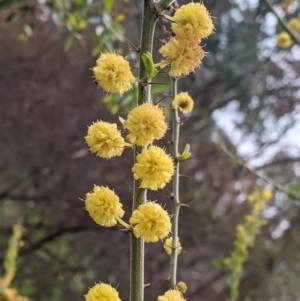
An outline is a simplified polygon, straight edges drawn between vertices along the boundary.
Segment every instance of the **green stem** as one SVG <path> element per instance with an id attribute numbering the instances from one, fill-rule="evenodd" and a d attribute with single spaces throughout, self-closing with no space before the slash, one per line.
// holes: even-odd
<path id="1" fill-rule="evenodd" d="M 130 239 L 130 292 L 129 301 L 143 301 L 144 297 L 144 240 L 140 238 L 136 238 L 131 232 Z M 152 53 L 152 49 L 154 32 L 157 16 L 154 12 L 153 4 L 151 0 L 144 0 L 144 9 L 142 19 L 142 25 L 140 50 L 140 54 L 146 53 L 148 51 Z M 139 82 L 137 105 L 140 105 L 144 103 L 151 103 L 151 90 L 150 79 L 148 82 L 140 83 Z M 135 210 L 140 205 L 146 202 L 147 194 L 147 190 L 138 188 L 140 187 L 140 181 L 134 181 L 133 204 L 132 210 Z M 142 60 L 142 56 L 140 56 L 139 69 L 139 79 L 146 78 L 147 76 L 147 71 Z M 136 157 L 143 149 L 143 147 L 135 146 L 134 149 L 134 162 L 136 162 Z"/>
<path id="2" fill-rule="evenodd" d="M 178 225 L 180 204 L 179 197 L 179 171 L 180 163 L 178 159 L 179 155 L 178 147 L 179 141 L 180 123 L 180 119 L 178 115 L 178 110 L 173 108 L 172 113 L 172 141 L 173 155 L 175 159 L 175 170 L 172 183 L 172 251 L 170 261 L 170 273 L 169 282 L 171 290 L 176 286 L 177 280 L 177 272 L 178 250 L 178 245 L 177 241 L 178 237 Z M 173 99 L 177 94 L 177 79 L 171 79 L 172 89 L 172 93 Z"/>
<path id="3" fill-rule="evenodd" d="M 300 45 L 300 40 L 291 30 L 287 25 L 280 17 L 274 9 L 274 8 L 270 2 L 269 0 L 263 0 L 266 5 L 269 9 L 276 17 L 278 21 L 285 30 L 286 31 L 288 32 L 292 39 L 296 44 Z"/>
<path id="4" fill-rule="evenodd" d="M 219 143 L 215 143 L 216 146 L 218 150 L 222 151 L 231 162 L 236 165 L 240 166 L 244 168 L 257 177 L 261 179 L 265 182 L 272 185 L 274 187 L 280 191 L 284 192 L 292 198 L 295 198 L 296 200 L 300 200 L 298 193 L 296 193 L 292 190 L 291 190 L 287 187 L 277 182 L 266 175 L 262 173 L 257 171 L 253 168 L 250 167 L 245 161 L 241 159 L 236 157 L 234 154 L 229 151 L 223 143 L 217 142 Z"/>

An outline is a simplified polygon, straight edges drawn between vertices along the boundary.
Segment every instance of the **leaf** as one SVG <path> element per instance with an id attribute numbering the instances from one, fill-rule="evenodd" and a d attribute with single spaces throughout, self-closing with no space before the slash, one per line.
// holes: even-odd
<path id="1" fill-rule="evenodd" d="M 142 60 L 146 69 L 148 73 L 147 79 L 149 80 L 155 76 L 158 72 L 158 71 L 154 66 L 153 57 L 152 59 L 152 54 L 149 52 L 147 52 L 142 54 Z"/>
<path id="2" fill-rule="evenodd" d="M 190 149 L 190 145 L 188 144 L 186 144 L 184 150 L 180 156 L 178 158 L 179 161 L 183 161 L 188 159 L 191 155 Z"/>
<path id="3" fill-rule="evenodd" d="M 213 266 L 220 269 L 221 270 L 228 270 L 228 263 L 229 265 L 228 259 L 215 259 L 217 260 L 213 260 L 212 263 Z"/>
<path id="4" fill-rule="evenodd" d="M 71 47 L 73 43 L 73 37 L 71 36 L 69 36 L 66 40 L 64 44 L 64 50 L 67 52 Z"/>
<path id="5" fill-rule="evenodd" d="M 105 10 L 110 13 L 112 9 L 114 0 L 104 0 L 104 4 L 103 2 Z"/>
<path id="6" fill-rule="evenodd" d="M 300 186 L 296 185 L 297 184 L 294 184 L 290 185 L 287 189 L 287 193 L 290 199 L 291 198 L 293 200 L 300 201 Z"/>

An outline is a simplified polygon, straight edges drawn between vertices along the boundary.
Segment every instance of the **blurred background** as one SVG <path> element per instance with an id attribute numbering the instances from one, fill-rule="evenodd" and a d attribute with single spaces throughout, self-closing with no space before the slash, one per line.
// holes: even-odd
<path id="1" fill-rule="evenodd" d="M 79 301 L 91 286 L 100 281 L 117 286 L 122 300 L 128 300 L 129 266 L 129 235 L 118 228 L 103 228 L 93 223 L 84 209 L 83 197 L 96 185 L 107 185 L 118 193 L 129 218 L 132 194 L 132 153 L 127 149 L 123 156 L 109 160 L 97 158 L 89 152 L 84 139 L 88 125 L 97 120 L 119 123 L 118 116 L 125 118 L 129 108 L 134 105 L 135 89 L 131 90 L 121 98 L 107 95 L 93 83 L 91 69 L 101 51 L 116 51 L 126 56 L 137 67 L 137 53 L 130 50 L 139 44 L 142 1 L 84 0 L 39 1 L 1 0 L 0 5 L 0 209 L 0 262 L 2 262 L 13 224 L 21 221 L 25 228 L 24 245 L 20 250 L 17 273 L 13 283 L 20 293 L 34 301 L 67 300 Z M 281 31 L 276 18 L 263 2 L 257 0 L 203 1 L 214 18 L 215 33 L 201 43 L 207 53 L 202 65 L 195 72 L 179 81 L 179 91 L 189 91 L 196 104 L 191 116 L 184 117 L 181 144 L 190 143 L 193 157 L 182 164 L 181 200 L 189 206 L 181 209 L 179 233 L 184 252 L 179 256 L 179 280 L 186 282 L 189 287 L 185 297 L 191 300 L 208 301 L 225 301 L 228 296 L 227 274 L 212 265 L 212 260 L 227 257 L 232 249 L 236 226 L 250 210 L 245 200 L 256 184 L 269 189 L 273 188 L 242 167 L 232 164 L 214 145 L 215 141 L 222 140 L 229 150 L 256 170 L 264 173 L 283 185 L 299 184 L 300 170 L 300 91 L 300 49 L 298 45 L 292 45 L 286 49 L 276 48 L 276 34 Z M 250 252 L 240 284 L 241 300 L 300 301 L 300 236 L 299 204 L 280 191 L 275 191 L 262 215 L 267 221 Z M 155 300 L 168 286 L 163 280 L 168 277 L 169 259 L 159 242 L 146 246 L 145 282 L 153 284 L 145 289 L 145 301 Z M 275 0 L 271 4 L 286 21 L 299 15 L 298 1 L 288 1 L 289 12 L 285 14 L 279 1 Z M 148 195 L 170 209 L 170 185 L 165 190 Z M 160 48 L 164 24 L 161 20 L 157 25 L 154 52 Z M 168 85 L 156 85 L 154 100 L 159 100 L 168 90 Z M 167 137 L 159 145 L 168 146 Z M 155 61 L 162 59 L 156 54 Z"/>

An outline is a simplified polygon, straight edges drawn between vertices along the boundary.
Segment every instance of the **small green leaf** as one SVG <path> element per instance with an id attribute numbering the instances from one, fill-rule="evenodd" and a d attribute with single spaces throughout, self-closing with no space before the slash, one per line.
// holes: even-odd
<path id="1" fill-rule="evenodd" d="M 69 36 L 66 40 L 64 44 L 64 49 L 67 53 L 68 49 L 69 51 L 73 43 L 73 37 L 71 36 Z"/>
<path id="2" fill-rule="evenodd" d="M 213 266 L 220 269 L 221 270 L 228 270 L 229 264 L 228 259 L 215 259 L 217 260 L 213 260 L 212 263 Z"/>
<path id="3" fill-rule="evenodd" d="M 113 5 L 113 2 L 115 1 L 111 0 L 104 0 L 104 8 L 106 11 L 110 13 L 112 9 Z"/>
<path id="4" fill-rule="evenodd" d="M 188 144 L 186 144 L 184 150 L 180 156 L 178 158 L 179 161 L 183 161 L 188 159 L 191 155 L 190 149 L 190 145 Z"/>
<path id="5" fill-rule="evenodd" d="M 158 72 L 158 71 L 154 66 L 153 57 L 152 59 L 152 54 L 149 52 L 147 52 L 142 54 L 142 60 L 146 69 L 148 73 L 147 79 L 149 80 L 155 76 Z"/>
<path id="6" fill-rule="evenodd" d="M 287 188 L 287 192 L 290 199 L 291 198 L 293 200 L 300 201 L 300 186 L 293 184 L 291 185 Z"/>

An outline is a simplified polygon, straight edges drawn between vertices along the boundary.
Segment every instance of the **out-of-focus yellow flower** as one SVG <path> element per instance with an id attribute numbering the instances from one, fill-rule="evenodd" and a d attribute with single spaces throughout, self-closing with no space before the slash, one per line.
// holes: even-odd
<path id="1" fill-rule="evenodd" d="M 129 221 L 133 226 L 133 230 L 134 234 L 137 238 L 142 237 L 147 243 L 151 242 L 155 242 L 160 239 L 164 239 L 169 233 L 171 229 L 171 225 L 170 218 L 167 212 L 158 204 L 151 202 L 147 202 L 147 203 L 140 205 L 137 209 L 133 211 L 132 215 Z"/>
<path id="2" fill-rule="evenodd" d="M 99 186 L 95 186 L 92 192 L 86 194 L 85 203 L 85 207 L 92 219 L 98 224 L 102 226 L 109 227 L 116 225 L 118 218 L 122 218 L 124 214 L 124 210 L 122 209 L 122 205 L 119 201 L 119 197 L 111 190 L 107 187 Z"/>
<path id="3" fill-rule="evenodd" d="M 172 37 L 168 42 L 159 49 L 159 51 L 167 60 L 171 64 L 171 68 L 169 74 L 172 77 L 179 77 L 187 75 L 200 65 L 201 61 L 204 57 L 204 53 L 203 49 L 199 46 L 197 41 L 193 40 L 184 39 L 184 38 L 177 39 L 176 37 Z"/>
<path id="4" fill-rule="evenodd" d="M 187 92 L 181 92 L 175 97 L 172 103 L 173 107 L 177 109 L 177 108 L 182 112 L 186 114 L 192 111 L 194 104 L 194 102 Z"/>
<path id="5" fill-rule="evenodd" d="M 176 290 L 169 290 L 163 295 L 158 297 L 157 300 L 158 301 L 185 301 L 185 300 L 181 294 L 180 291 Z"/>
<path id="6" fill-rule="evenodd" d="M 141 183 L 139 188 L 143 188 L 147 189 L 156 190 L 164 188 L 165 186 L 170 180 L 174 172 L 174 166 L 172 158 L 166 154 L 164 150 L 156 146 L 150 146 L 149 148 L 142 151 L 136 158 L 136 162 L 132 168 L 133 175 L 135 180 L 141 179 Z"/>
<path id="7" fill-rule="evenodd" d="M 18 294 L 17 290 L 11 288 L 7 288 L 2 292 L 0 292 L 0 300 L 3 301 L 31 301 L 26 297 L 22 296 Z"/>
<path id="8" fill-rule="evenodd" d="M 290 35 L 286 32 L 282 32 L 277 35 L 277 46 L 280 48 L 287 48 L 291 46 L 292 42 Z"/>
<path id="9" fill-rule="evenodd" d="M 168 255 L 171 255 L 172 251 L 172 236 L 168 238 L 167 238 L 164 243 L 163 248 L 164 246 L 164 249 Z M 176 247 L 178 254 L 180 254 L 182 250 L 181 244 L 178 236 L 177 238 L 177 242 Z"/>
<path id="10" fill-rule="evenodd" d="M 93 69 L 94 76 L 97 84 L 105 91 L 109 93 L 117 94 L 121 95 L 129 90 L 132 86 L 135 80 L 131 72 L 129 64 L 122 56 L 112 53 L 102 53 L 98 59 L 96 65 Z"/>
<path id="11" fill-rule="evenodd" d="M 92 153 L 96 153 L 96 155 L 102 158 L 106 158 L 107 159 L 115 156 L 119 156 L 122 154 L 125 144 L 124 140 L 121 136 L 119 131 L 117 129 L 117 125 L 101 121 L 99 121 L 89 126 L 87 135 L 85 139 Z"/>
<path id="12" fill-rule="evenodd" d="M 181 281 L 177 283 L 176 286 L 177 290 L 181 292 L 183 294 L 187 291 L 187 287 L 186 283 L 185 283 Z"/>
<path id="13" fill-rule="evenodd" d="M 293 31 L 300 33 L 300 20 L 296 18 L 293 18 L 289 20 L 288 23 L 288 27 Z"/>
<path id="14" fill-rule="evenodd" d="M 281 5 L 281 8 L 285 14 L 289 13 L 289 4 L 285 2 L 283 2 L 279 5 Z"/>
<path id="15" fill-rule="evenodd" d="M 120 299 L 117 291 L 110 285 L 102 283 L 98 284 L 97 284 L 90 289 L 85 297 L 85 301 L 121 301 L 121 299 Z"/>
<path id="16" fill-rule="evenodd" d="M 165 121 L 165 118 L 162 112 L 158 107 L 153 105 L 149 103 L 145 103 L 135 108 L 129 112 L 127 118 L 123 124 L 124 128 L 129 129 L 129 135 L 127 135 L 127 139 L 131 142 L 141 146 L 145 146 L 151 143 L 156 139 L 157 140 L 161 139 L 165 134 L 167 129 L 167 125 Z"/>
<path id="17" fill-rule="evenodd" d="M 270 199 L 271 197 L 272 199 L 272 192 L 269 190 L 263 190 L 261 194 L 261 197 L 262 201 L 266 201 Z"/>
<path id="18" fill-rule="evenodd" d="M 212 33 L 214 26 L 211 18 L 209 13 L 204 5 L 199 3 L 192 3 L 194 2 L 181 6 L 175 13 L 173 18 L 175 22 L 171 26 L 172 29 L 176 36 L 192 40 L 196 40 L 199 41 L 200 39 L 208 37 Z"/>

